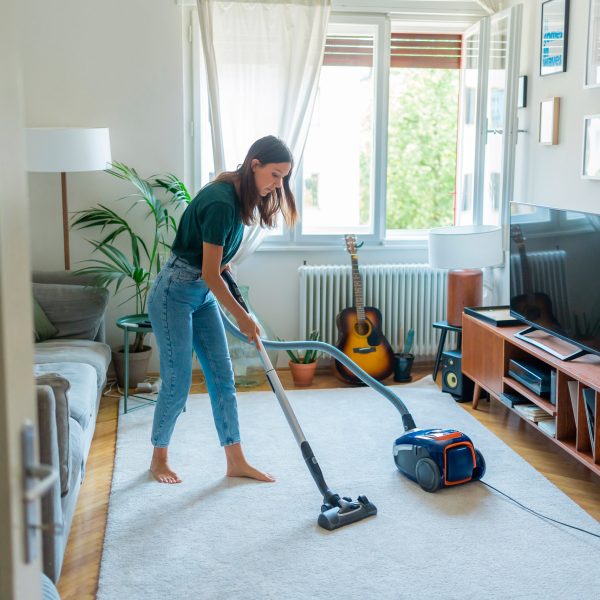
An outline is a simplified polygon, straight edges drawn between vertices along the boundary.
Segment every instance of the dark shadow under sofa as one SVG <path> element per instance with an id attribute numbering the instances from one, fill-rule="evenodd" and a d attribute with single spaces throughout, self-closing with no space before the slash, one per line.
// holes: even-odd
<path id="1" fill-rule="evenodd" d="M 111 357 L 111 350 L 105 342 L 105 315 L 109 295 L 107 290 L 90 286 L 91 280 L 65 271 L 48 272 L 34 271 L 32 279 L 33 296 L 53 327 L 52 337 L 35 343 L 34 371 L 37 393 L 40 448 L 40 462 L 56 467 L 60 477 L 42 503 L 43 523 L 55 525 L 43 532 L 43 572 L 55 583 L 59 577 L 78 496 L 85 473 L 85 466 L 95 429 L 97 415 Z"/>

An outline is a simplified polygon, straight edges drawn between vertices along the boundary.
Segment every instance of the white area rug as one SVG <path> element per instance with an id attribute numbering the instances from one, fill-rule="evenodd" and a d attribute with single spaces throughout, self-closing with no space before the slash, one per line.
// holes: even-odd
<path id="1" fill-rule="evenodd" d="M 192 396 L 177 425 L 171 448 L 171 462 L 185 482 L 178 485 L 158 485 L 148 476 L 152 407 L 119 416 L 116 461 L 98 593 L 98 600 L 243 599 L 406 599 L 411 598 L 600 599 L 600 540 L 542 520 L 526 512 L 477 482 L 429 494 L 397 472 L 392 457 L 392 443 L 402 433 L 401 418 L 388 401 L 369 388 L 289 392 L 289 398 L 331 488 L 346 496 L 367 495 L 378 507 L 379 515 L 333 532 L 324 531 L 316 525 L 321 499 L 274 395 L 263 391 L 238 395 L 244 449 L 250 461 L 279 478 L 274 485 L 224 478 L 224 454 L 217 441 L 207 395 Z M 531 507 L 560 520 L 600 533 L 600 525 L 434 385 L 430 378 L 411 385 L 394 388 L 410 408 L 419 427 L 453 427 L 468 434 L 487 460 L 486 481 Z"/>

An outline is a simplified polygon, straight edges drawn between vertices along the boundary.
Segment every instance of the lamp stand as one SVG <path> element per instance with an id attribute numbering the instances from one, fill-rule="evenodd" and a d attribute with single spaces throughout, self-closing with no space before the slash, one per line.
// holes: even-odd
<path id="1" fill-rule="evenodd" d="M 450 326 L 462 327 L 462 315 L 465 307 L 473 307 L 482 305 L 483 297 L 483 271 L 480 269 L 457 269 L 448 271 L 447 288 L 447 321 Z"/>
<path id="2" fill-rule="evenodd" d="M 66 173 L 61 171 L 61 186 L 62 208 L 63 235 L 64 257 L 64 267 L 66 271 L 70 270 L 70 255 L 69 232 L 68 212 L 67 193 L 67 186 Z"/>

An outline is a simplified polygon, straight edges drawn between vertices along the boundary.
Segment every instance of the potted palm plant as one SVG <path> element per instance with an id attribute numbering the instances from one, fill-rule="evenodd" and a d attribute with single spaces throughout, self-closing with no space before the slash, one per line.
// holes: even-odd
<path id="1" fill-rule="evenodd" d="M 82 261 L 88 265 L 77 270 L 76 274 L 85 274 L 94 276 L 94 284 L 106 288 L 114 287 L 115 294 L 122 288 L 131 292 L 120 305 L 135 299 L 135 315 L 142 317 L 146 314 L 148 293 L 155 278 L 161 268 L 164 257 L 170 249 L 170 242 L 178 227 L 173 214 L 188 205 L 191 200 L 187 187 L 173 174 L 143 178 L 132 168 L 115 161 L 106 172 L 112 176 L 130 183 L 135 191 L 118 199 L 131 201 L 127 213 L 139 206 L 147 209 L 146 218 L 152 221 L 152 228 L 148 234 L 146 228 L 143 235 L 133 228 L 131 220 L 103 204 L 75 213 L 71 226 L 75 229 L 96 229 L 100 235 L 98 240 L 88 239 L 93 248 L 92 253 L 99 257 Z M 130 358 L 139 358 L 145 353 L 144 360 L 133 361 L 141 365 L 137 373 L 130 372 L 130 381 L 137 382 L 145 379 L 151 348 L 144 343 L 147 331 L 137 331 L 133 343 L 129 348 Z M 113 359 L 119 382 L 123 385 L 123 347 L 113 349 Z"/>
<path id="2" fill-rule="evenodd" d="M 313 381 L 317 365 L 318 351 L 314 350 L 308 350 L 301 354 L 293 350 L 285 350 L 290 358 L 288 364 L 290 368 L 294 385 L 302 387 L 310 386 Z M 310 333 L 308 341 L 320 341 L 320 337 L 319 332 L 315 330 Z"/>
<path id="3" fill-rule="evenodd" d="M 407 382 L 412 380 L 411 372 L 414 356 L 411 351 L 414 343 L 414 329 L 410 328 L 406 334 L 403 346 L 398 353 L 394 353 L 394 381 L 399 382 Z"/>

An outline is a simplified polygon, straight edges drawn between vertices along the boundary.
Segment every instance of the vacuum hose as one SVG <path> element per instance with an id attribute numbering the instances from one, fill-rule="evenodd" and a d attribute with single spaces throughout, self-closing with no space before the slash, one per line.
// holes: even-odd
<path id="1" fill-rule="evenodd" d="M 359 379 L 389 400 L 402 416 L 404 430 L 408 431 L 416 428 L 413 418 L 402 400 L 387 387 L 369 375 L 338 348 L 324 342 L 310 341 L 275 341 L 267 340 L 260 338 L 265 348 L 277 350 L 314 350 L 323 352 L 335 358 L 356 375 Z M 243 342 L 250 343 L 247 338 L 231 321 L 219 306 L 225 328 L 234 336 Z"/>

